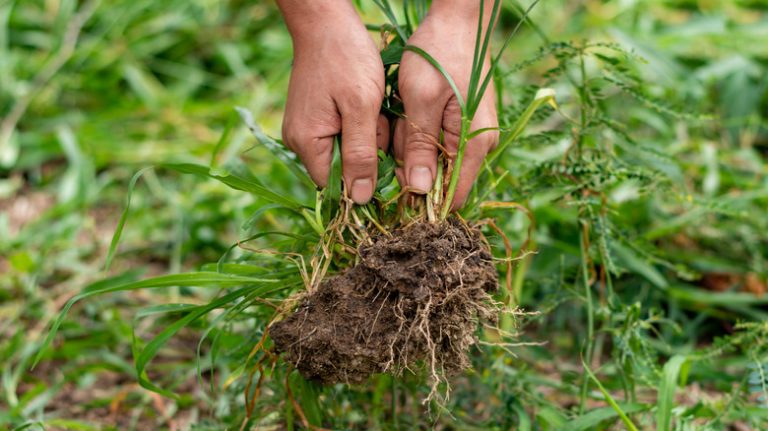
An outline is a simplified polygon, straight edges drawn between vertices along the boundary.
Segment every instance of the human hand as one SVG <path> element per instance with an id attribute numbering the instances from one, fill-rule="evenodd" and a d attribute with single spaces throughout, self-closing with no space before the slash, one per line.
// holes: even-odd
<path id="1" fill-rule="evenodd" d="M 389 132 L 387 119 L 379 114 L 384 92 L 384 69 L 378 49 L 349 1 L 303 2 L 279 1 L 294 42 L 294 59 L 282 131 L 285 144 L 300 157 L 313 181 L 323 188 L 327 184 L 333 153 L 333 140 L 338 133 L 342 135 L 341 155 L 344 183 L 351 199 L 358 204 L 367 203 L 374 193 L 377 176 L 377 146 L 385 150 Z"/>
<path id="2" fill-rule="evenodd" d="M 401 185 L 408 186 L 412 191 L 425 193 L 431 189 L 437 172 L 438 140 L 441 129 L 444 135 L 444 146 L 454 157 L 457 151 L 461 124 L 461 111 L 456 97 L 444 76 L 419 54 L 407 50 L 403 55 L 399 71 L 399 90 L 404 106 L 405 118 L 397 121 L 394 138 L 394 146 L 396 157 L 404 162 L 397 172 Z M 409 45 L 417 46 L 432 56 L 452 77 L 465 100 L 469 85 L 479 12 L 479 1 L 467 2 L 435 1 L 428 15 L 408 41 Z M 462 205 L 467 196 L 487 154 L 498 143 L 498 131 L 492 130 L 480 134 L 468 141 L 452 206 L 455 210 Z M 492 82 L 484 94 L 471 125 L 471 131 L 483 128 L 498 128 L 498 122 L 493 95 L 494 90 Z M 491 62 L 486 58 L 482 77 L 487 73 Z M 457 8 L 457 2 L 465 6 Z"/>

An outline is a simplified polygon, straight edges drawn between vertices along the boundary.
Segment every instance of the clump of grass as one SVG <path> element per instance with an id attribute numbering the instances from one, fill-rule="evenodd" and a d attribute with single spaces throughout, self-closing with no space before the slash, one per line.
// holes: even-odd
<path id="1" fill-rule="evenodd" d="M 360 383 L 377 373 L 390 372 L 396 375 L 426 368 L 433 384 L 427 400 L 431 399 L 446 376 L 466 369 L 470 364 L 467 356 L 470 346 L 476 343 L 475 335 L 479 323 L 495 325 L 497 316 L 504 308 L 490 297 L 498 288 L 497 273 L 487 241 L 478 228 L 478 221 L 456 217 L 451 211 L 463 159 L 472 138 L 492 129 L 471 130 L 470 126 L 499 62 L 501 52 L 494 57 L 489 70 L 483 73 L 484 60 L 490 50 L 491 26 L 483 31 L 484 14 L 489 13 L 491 24 L 496 21 L 502 4 L 497 0 L 487 12 L 481 2 L 475 49 L 467 95 L 461 93 L 450 75 L 430 54 L 402 39 L 414 30 L 411 23 L 404 29 L 394 20 L 395 36 L 386 49 L 398 46 L 404 51 L 414 51 L 437 69 L 453 90 L 461 110 L 461 125 L 456 154 L 448 153 L 441 141 L 434 144 L 441 150 L 435 184 L 427 194 L 415 196 L 395 185 L 393 155 L 382 153 L 380 178 L 371 204 L 355 206 L 339 186 L 339 167 L 334 165 L 330 186 L 316 202 L 332 206 L 330 221 L 324 225 L 322 245 L 311 260 L 312 279 L 307 283 L 307 291 L 289 303 L 295 310 L 284 310 L 289 316 L 269 326 L 277 350 L 306 377 L 327 383 L 344 382 Z M 554 104 L 552 90 L 540 92 L 499 148 L 489 159 L 489 164 L 519 135 L 537 108 L 547 102 Z M 383 111 L 397 113 L 396 73 L 387 73 L 389 93 Z M 380 1 L 379 6 L 388 16 L 393 17 L 389 1 Z M 325 278 L 328 265 L 336 267 L 340 274 L 329 279 Z M 510 266 L 514 258 L 509 249 L 505 260 Z M 470 208 L 484 204 L 477 199 L 468 204 Z M 388 58 L 390 66 L 397 64 L 397 58 Z M 518 28 L 504 42 L 503 51 Z M 485 224 L 494 226 L 490 219 Z"/>

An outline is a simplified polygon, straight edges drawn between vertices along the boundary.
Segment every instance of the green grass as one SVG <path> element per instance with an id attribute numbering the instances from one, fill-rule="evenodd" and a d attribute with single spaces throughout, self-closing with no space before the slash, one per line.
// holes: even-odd
<path id="1" fill-rule="evenodd" d="M 421 405 L 430 389 L 419 376 L 377 377 L 362 387 L 320 387 L 305 381 L 257 347 L 276 304 L 306 283 L 321 231 L 331 222 L 340 188 L 317 195 L 291 157 L 270 136 L 278 136 L 291 59 L 290 41 L 272 4 L 256 2 L 116 0 L 97 2 L 0 0 L 0 118 L 24 107 L 12 134 L 0 144 L 0 429 L 218 429 L 302 428 L 307 424 L 333 429 L 624 429 L 727 429 L 738 424 L 753 429 L 768 428 L 768 339 L 764 290 L 768 273 L 768 128 L 768 50 L 755 39 L 768 30 L 765 6 L 759 2 L 540 2 L 504 51 L 494 75 L 503 144 L 492 155 L 462 215 L 471 219 L 493 217 L 516 251 L 532 233 L 528 254 L 510 267 L 500 261 L 501 280 L 511 280 L 500 295 L 530 313 L 501 325 L 517 334 L 510 347 L 484 347 L 473 352 L 474 370 L 451 379 L 451 398 L 443 405 Z M 391 33 L 407 35 L 423 13 L 423 2 L 409 1 L 405 15 L 396 1 L 385 14 L 372 3 L 361 2 L 370 29 L 395 18 Z M 498 33 L 489 46 L 500 48 L 530 3 L 503 2 Z M 340 252 L 323 262 L 330 274 L 354 259 Z M 507 256 L 502 239 L 489 228 L 487 232 L 498 258 Z M 390 178 L 376 186 L 380 197 L 398 193 Z M 254 134 L 241 120 L 236 105 L 252 113 Z M 51 324 L 59 325 L 49 349 L 40 349 Z M 390 65 L 402 52 L 395 43 L 384 54 Z M 555 99 L 535 97 L 541 88 L 555 89 Z M 510 202 L 519 210 L 479 202 Z"/>

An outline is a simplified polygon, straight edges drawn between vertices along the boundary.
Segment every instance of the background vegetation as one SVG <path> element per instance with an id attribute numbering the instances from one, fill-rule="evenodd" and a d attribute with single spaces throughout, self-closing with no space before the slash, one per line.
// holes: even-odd
<path id="1" fill-rule="evenodd" d="M 315 191 L 297 178 L 266 138 L 256 141 L 233 110 L 245 106 L 269 135 L 278 136 L 291 59 L 290 41 L 273 3 L 248 1 L 0 0 L 0 429 L 273 429 L 298 427 L 407 429 L 433 427 L 445 429 L 765 429 L 768 425 L 768 337 L 766 281 L 768 274 L 768 42 L 768 5 L 760 0 L 542 1 L 510 45 L 496 78 L 502 126 L 513 124 L 541 87 L 555 88 L 560 112 L 545 108 L 536 113 L 527 132 L 500 156 L 500 168 L 484 175 L 477 189 L 486 200 L 517 202 L 529 208 L 535 220 L 530 254 L 508 273 L 514 294 L 502 297 L 528 312 L 506 326 L 517 331 L 517 346 L 485 347 L 474 352 L 475 370 L 452 379 L 452 393 L 444 406 L 420 404 L 429 389 L 416 377 L 378 377 L 362 387 L 318 387 L 279 366 L 248 356 L 261 337 L 275 301 L 301 286 L 300 276 L 290 261 L 232 246 L 260 232 L 290 232 L 253 239 L 248 249 L 311 252 L 311 227 L 263 193 L 235 190 L 214 179 L 181 173 L 168 163 L 211 165 L 214 177 L 243 179 L 245 188 L 261 185 L 296 202 L 314 204 Z M 525 214 L 473 207 L 464 215 L 494 218 L 516 247 L 524 242 L 530 225 Z M 114 290 L 76 303 L 36 368 L 30 368 L 51 322 L 68 299 L 85 289 L 85 294 Z M 134 173 L 152 165 L 135 184 L 119 247 L 109 269 L 104 266 Z M 505 2 L 498 34 L 509 34 L 527 4 Z M 366 21 L 377 26 L 386 21 L 371 2 L 360 2 Z M 488 232 L 501 257 L 500 239 Z M 133 281 L 165 276 L 143 285 Z"/>

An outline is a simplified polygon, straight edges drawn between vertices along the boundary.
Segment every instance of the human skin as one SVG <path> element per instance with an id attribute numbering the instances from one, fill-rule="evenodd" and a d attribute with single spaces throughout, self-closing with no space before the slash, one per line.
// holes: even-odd
<path id="1" fill-rule="evenodd" d="M 377 147 L 384 149 L 389 141 L 389 128 L 386 118 L 379 113 L 384 94 L 384 68 L 377 48 L 349 0 L 276 0 L 293 39 L 294 59 L 283 125 L 283 138 L 286 145 L 299 155 L 312 179 L 322 188 L 327 183 L 333 151 L 333 138 L 341 132 L 342 175 L 350 197 L 356 203 L 367 203 L 373 195 L 377 172 Z M 461 114 L 455 95 L 443 76 L 418 54 L 406 50 L 400 65 L 398 84 L 406 115 L 397 121 L 393 138 L 395 156 L 401 163 L 396 173 L 400 184 L 415 193 L 425 193 L 432 188 L 437 170 L 438 138 L 442 129 L 446 149 L 453 154 L 457 151 Z M 465 98 L 469 83 L 480 4 L 479 0 L 434 0 L 427 16 L 407 43 L 422 48 L 438 61 L 452 77 Z M 467 197 L 485 156 L 498 142 L 498 131 L 481 133 L 468 143 L 454 200 L 454 208 L 459 207 Z M 492 86 L 489 86 L 472 123 L 472 130 L 498 127 Z"/>

